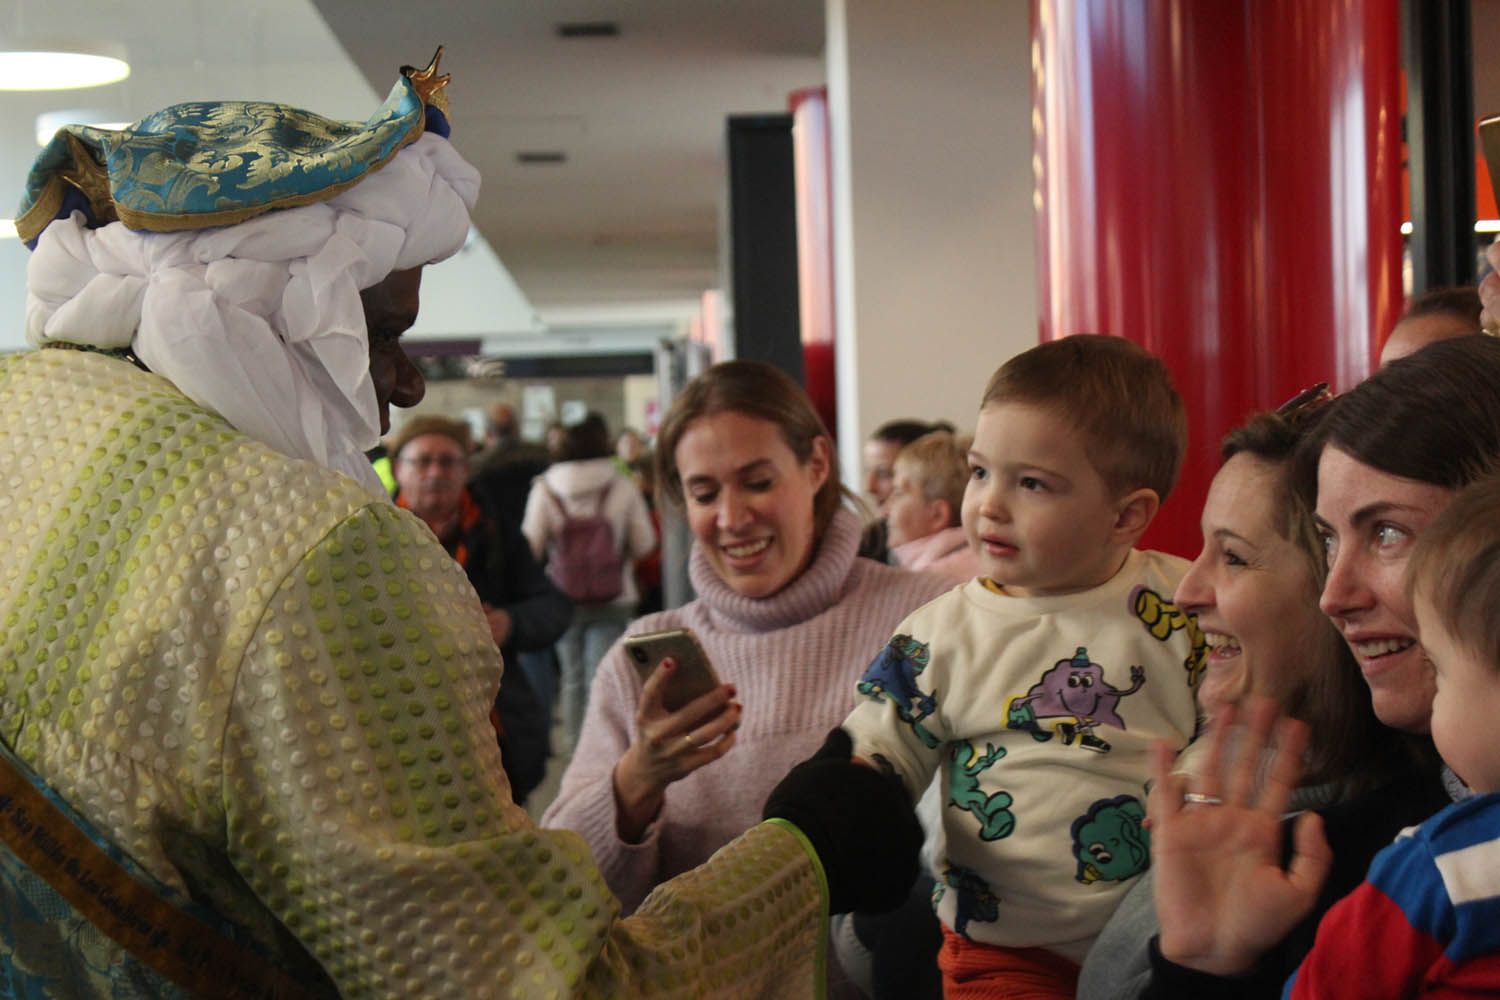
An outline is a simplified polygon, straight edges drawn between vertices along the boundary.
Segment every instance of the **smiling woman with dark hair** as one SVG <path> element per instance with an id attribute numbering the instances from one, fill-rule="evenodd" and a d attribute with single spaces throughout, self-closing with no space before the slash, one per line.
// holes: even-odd
<path id="1" fill-rule="evenodd" d="M 1429 757 L 1379 725 L 1351 651 L 1317 604 L 1326 568 L 1310 490 L 1299 487 L 1296 451 L 1327 413 L 1325 394 L 1290 412 L 1259 413 L 1226 436 L 1220 448 L 1224 463 L 1212 481 L 1202 514 L 1203 548 L 1173 595 L 1180 609 L 1195 616 L 1210 647 L 1205 675 L 1197 691 L 1205 722 L 1219 720 L 1229 708 L 1256 696 L 1275 698 L 1291 716 L 1307 722 L 1310 734 L 1303 780 L 1292 796 L 1293 809 L 1325 808 L 1356 798 L 1405 800 L 1410 804 L 1389 810 L 1396 816 L 1418 816 L 1442 801 Z M 1151 985 L 1149 940 L 1157 931 L 1153 878 L 1148 875 L 1128 894 L 1089 953 L 1080 978 L 1078 996 L 1088 1000 L 1138 997 Z M 1346 890 L 1359 869 L 1330 889 L 1334 894 Z M 1191 772 L 1196 762 L 1186 755 L 1180 766 Z M 1202 743 L 1191 753 L 1201 760 Z"/>

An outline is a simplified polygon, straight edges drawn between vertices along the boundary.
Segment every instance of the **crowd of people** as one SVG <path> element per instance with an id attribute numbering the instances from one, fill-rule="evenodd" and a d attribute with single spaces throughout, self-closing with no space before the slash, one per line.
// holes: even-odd
<path id="1" fill-rule="evenodd" d="M 493 406 L 484 442 L 462 421 L 426 412 L 392 426 L 389 409 L 421 403 L 425 381 L 399 342 L 419 309 L 422 269 L 462 247 L 479 179 L 453 148 L 437 62 L 403 72 L 377 114 L 354 125 L 271 104 L 179 104 L 118 133 L 66 128 L 36 161 L 17 229 L 33 246 L 25 330 L 33 350 L 0 359 L 8 479 L 0 484 L 8 557 L 0 570 L 0 977 L 17 996 L 439 996 L 1458 997 L 1500 993 L 1500 748 L 1488 709 L 1500 704 L 1500 340 L 1479 333 L 1500 315 L 1500 277 L 1416 299 L 1387 340 L 1378 372 L 1338 396 L 1317 385 L 1229 433 L 1202 514 L 1202 549 L 1193 561 L 1136 547 L 1176 480 L 1190 427 L 1171 374 L 1150 352 L 1116 336 L 1070 335 L 1006 359 L 975 402 L 973 432 L 916 419 L 884 423 L 868 441 L 863 499 L 839 483 L 833 438 L 794 379 L 756 361 L 714 364 L 672 399 L 653 442 L 591 414 L 536 445 L 522 442 L 510 407 Z M 694 600 L 660 608 L 660 518 L 686 522 Z M 521 807 L 546 768 L 555 709 L 564 734 L 562 787 L 538 824 Z M 627 638 L 665 631 L 685 643 L 655 664 L 632 657 Z M 674 695 L 690 668 L 714 672 L 690 697 Z M 287 169 L 233 173 L 258 156 Z"/>

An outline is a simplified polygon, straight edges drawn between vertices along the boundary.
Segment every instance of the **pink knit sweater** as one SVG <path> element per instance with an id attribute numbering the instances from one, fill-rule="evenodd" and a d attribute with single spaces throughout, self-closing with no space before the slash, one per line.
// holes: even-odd
<path id="1" fill-rule="evenodd" d="M 556 799 L 542 819 L 543 826 L 575 829 L 589 841 L 597 864 L 629 913 L 657 883 L 698 865 L 735 836 L 757 823 L 767 793 L 792 766 L 811 755 L 853 708 L 855 683 L 904 616 L 952 586 L 940 577 L 906 572 L 855 557 L 862 529 L 857 515 L 841 509 L 833 519 L 812 565 L 788 587 L 766 600 L 737 595 L 718 577 L 695 546 L 689 567 L 699 598 L 684 607 L 642 618 L 629 629 L 631 633 L 686 626 L 695 630 L 723 682 L 734 684 L 745 710 L 735 747 L 724 757 L 668 787 L 662 811 L 638 845 L 622 842 L 616 833 L 612 770 L 634 737 L 634 714 L 642 683 L 617 642 L 597 669 L 580 740 Z"/>
<path id="2" fill-rule="evenodd" d="M 962 526 L 952 526 L 926 536 L 895 546 L 891 549 L 895 564 L 908 570 L 939 574 L 957 583 L 964 583 L 980 574 L 977 556 L 967 541 Z"/>

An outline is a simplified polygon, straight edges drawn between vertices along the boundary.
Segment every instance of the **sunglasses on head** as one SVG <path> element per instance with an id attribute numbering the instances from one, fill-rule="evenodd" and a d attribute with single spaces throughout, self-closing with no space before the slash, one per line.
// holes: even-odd
<path id="1" fill-rule="evenodd" d="M 1321 381 L 1299 392 L 1276 408 L 1275 413 L 1283 417 L 1290 417 L 1312 413 L 1332 402 L 1335 397 L 1327 381 Z"/>

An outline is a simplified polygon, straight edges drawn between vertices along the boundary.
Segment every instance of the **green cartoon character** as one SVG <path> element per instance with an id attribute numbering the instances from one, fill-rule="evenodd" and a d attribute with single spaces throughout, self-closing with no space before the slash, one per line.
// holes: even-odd
<path id="1" fill-rule="evenodd" d="M 979 838 L 990 842 L 1008 836 L 1014 828 L 1015 818 L 1009 808 L 1014 800 L 1006 791 L 997 791 L 987 796 L 980 790 L 978 776 L 1006 754 L 1006 749 L 987 744 L 985 753 L 980 755 L 969 741 L 965 740 L 949 744 L 950 767 L 948 805 L 974 814 L 980 821 Z"/>
<path id="2" fill-rule="evenodd" d="M 1085 814 L 1075 819 L 1071 827 L 1073 853 L 1078 863 L 1076 877 L 1079 882 L 1090 884 L 1097 881 L 1124 881 L 1147 870 L 1150 865 L 1148 834 L 1144 828 L 1145 808 L 1134 796 L 1122 795 L 1094 802 Z"/>

